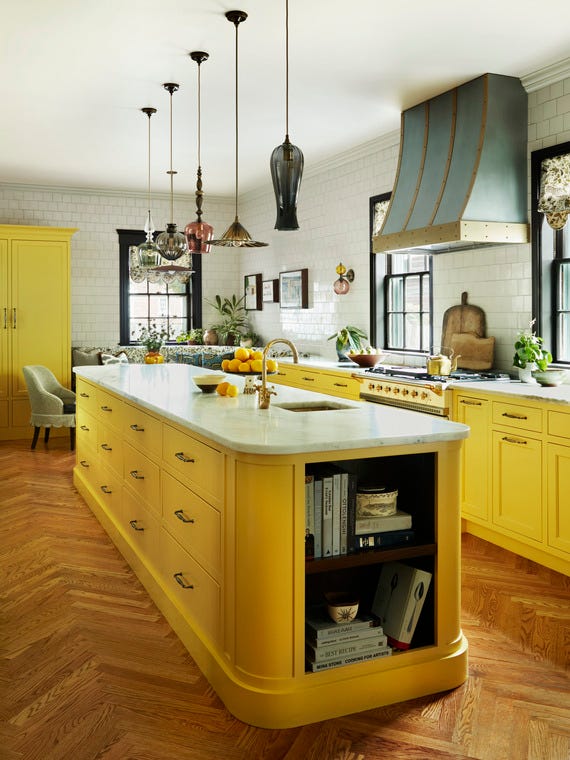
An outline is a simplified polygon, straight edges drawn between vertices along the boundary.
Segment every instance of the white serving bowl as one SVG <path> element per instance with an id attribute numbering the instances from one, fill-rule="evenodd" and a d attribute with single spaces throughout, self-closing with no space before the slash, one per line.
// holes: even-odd
<path id="1" fill-rule="evenodd" d="M 221 382 L 226 378 L 224 374 L 209 373 L 211 374 L 208 374 L 193 376 L 193 381 L 200 390 L 205 393 L 213 393 Z"/>
<path id="2" fill-rule="evenodd" d="M 566 376 L 566 372 L 564 370 L 550 369 L 542 371 L 537 370 L 532 372 L 532 375 L 541 386 L 557 386 L 561 384 Z"/>

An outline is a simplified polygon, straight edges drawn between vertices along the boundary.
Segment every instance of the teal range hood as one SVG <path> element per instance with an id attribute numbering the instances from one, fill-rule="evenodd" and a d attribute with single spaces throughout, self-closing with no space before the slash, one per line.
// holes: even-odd
<path id="1" fill-rule="evenodd" d="M 395 185 L 382 228 L 373 238 L 373 251 L 377 254 L 419 249 L 432 254 L 482 246 L 527 243 L 529 239 L 527 184 L 527 95 L 519 79 L 495 74 L 486 74 L 402 112 L 400 154 Z"/>

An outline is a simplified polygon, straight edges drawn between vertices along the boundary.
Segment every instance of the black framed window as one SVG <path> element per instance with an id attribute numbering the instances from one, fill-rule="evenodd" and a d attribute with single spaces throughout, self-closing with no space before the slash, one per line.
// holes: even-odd
<path id="1" fill-rule="evenodd" d="M 370 198 L 370 213 L 371 319 L 371 342 L 375 345 L 382 343 L 383 349 L 401 352 L 427 353 L 431 350 L 433 339 L 433 328 L 432 263 L 430 255 L 411 251 L 397 254 L 373 254 L 372 249 L 372 238 L 380 229 L 392 193 L 385 193 Z"/>
<path id="2" fill-rule="evenodd" d="M 544 213 L 538 211 L 541 189 L 541 177 L 543 161 L 560 156 L 570 155 L 570 141 L 562 144 L 532 152 L 531 157 L 532 215 L 532 284 L 533 316 L 536 320 L 535 331 L 544 338 L 545 345 L 550 349 L 555 364 L 570 365 L 570 220 L 560 229 L 555 229 L 550 226 Z"/>
<path id="3" fill-rule="evenodd" d="M 172 283 L 172 284 L 142 282 L 134 283 L 129 276 L 129 255 L 131 246 L 140 245 L 146 238 L 145 232 L 134 230 L 117 230 L 119 237 L 120 275 L 120 345 L 136 344 L 141 327 L 153 323 L 168 330 L 169 334 L 169 342 L 174 342 L 177 335 L 197 327 L 201 327 L 202 314 L 201 255 L 193 256 L 192 265 L 195 271 L 187 284 Z"/>

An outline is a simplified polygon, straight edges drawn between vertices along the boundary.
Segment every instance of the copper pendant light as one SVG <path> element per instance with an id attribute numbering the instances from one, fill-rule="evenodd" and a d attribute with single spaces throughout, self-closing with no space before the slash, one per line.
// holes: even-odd
<path id="1" fill-rule="evenodd" d="M 184 232 L 186 238 L 189 251 L 192 253 L 204 254 L 209 252 L 211 248 L 210 242 L 213 237 L 213 227 L 209 224 L 202 221 L 202 203 L 203 195 L 202 188 L 201 145 L 201 64 L 209 58 L 208 53 L 201 51 L 193 51 L 189 55 L 198 65 L 198 95 L 197 100 L 198 104 L 197 111 L 197 155 L 198 159 L 196 193 L 196 220 L 186 225 Z"/>
<path id="2" fill-rule="evenodd" d="M 147 190 L 147 202 L 148 207 L 147 216 L 144 227 L 146 235 L 146 241 L 138 246 L 136 268 L 144 271 L 135 273 L 135 281 L 144 280 L 145 276 L 145 271 L 152 267 L 157 266 L 160 262 L 160 251 L 153 239 L 155 229 L 151 214 L 151 129 L 150 125 L 152 115 L 157 112 L 156 108 L 148 107 L 140 109 L 148 118 L 148 167 Z M 130 276 L 133 280 L 133 271 Z"/>
<path id="3" fill-rule="evenodd" d="M 277 214 L 275 229 L 282 231 L 299 229 L 297 218 L 297 200 L 303 171 L 304 161 L 303 154 L 299 148 L 291 143 L 289 137 L 289 78 L 288 74 L 289 64 L 289 42 L 288 23 L 289 17 L 288 0 L 285 0 L 286 40 L 286 131 L 284 143 L 273 150 L 270 160 L 270 166 L 277 206 Z"/>
<path id="4" fill-rule="evenodd" d="M 166 230 L 159 235 L 156 242 L 162 257 L 169 261 L 174 261 L 180 258 L 187 250 L 187 245 L 185 235 L 177 231 L 177 227 L 173 220 L 174 215 L 173 210 L 173 177 L 177 172 L 173 170 L 172 165 L 172 95 L 179 89 L 179 85 L 174 83 L 166 83 L 162 86 L 170 93 L 170 170 L 167 172 L 170 176 L 170 221 L 167 225 Z"/>
<path id="5" fill-rule="evenodd" d="M 225 16 L 229 21 L 235 25 L 235 219 L 220 239 L 211 241 L 211 245 L 230 247 L 241 247 L 245 248 L 254 247 L 263 247 L 268 245 L 267 243 L 259 242 L 253 240 L 248 232 L 239 221 L 238 214 L 238 95 L 238 28 L 239 24 L 247 19 L 247 13 L 237 10 L 226 12 Z"/>

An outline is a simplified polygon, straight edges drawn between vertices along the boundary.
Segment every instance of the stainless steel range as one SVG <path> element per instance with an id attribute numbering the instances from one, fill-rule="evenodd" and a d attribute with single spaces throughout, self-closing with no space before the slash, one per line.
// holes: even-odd
<path id="1" fill-rule="evenodd" d="M 362 383 L 360 397 L 373 402 L 395 406 L 448 418 L 451 414 L 452 396 L 450 387 L 452 383 L 486 381 L 507 381 L 511 379 L 508 374 L 492 371 L 473 372 L 465 371 L 457 371 L 448 376 L 431 376 L 423 369 L 401 366 L 379 365 L 364 372 L 366 376 Z"/>

